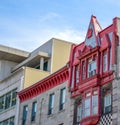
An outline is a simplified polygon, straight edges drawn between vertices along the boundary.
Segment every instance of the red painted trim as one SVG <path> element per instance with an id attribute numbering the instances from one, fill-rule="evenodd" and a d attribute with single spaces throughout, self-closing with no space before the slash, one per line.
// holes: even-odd
<path id="1" fill-rule="evenodd" d="M 57 86 L 68 80 L 69 74 L 68 69 L 66 66 L 64 67 L 51 75 L 42 80 L 31 86 L 19 92 L 18 95 L 19 97 L 21 102 L 25 101 L 34 97 L 44 92 Z"/>
<path id="2" fill-rule="evenodd" d="M 95 115 L 93 116 L 87 117 L 81 120 L 80 125 L 96 125 L 99 119 L 99 115 Z"/>

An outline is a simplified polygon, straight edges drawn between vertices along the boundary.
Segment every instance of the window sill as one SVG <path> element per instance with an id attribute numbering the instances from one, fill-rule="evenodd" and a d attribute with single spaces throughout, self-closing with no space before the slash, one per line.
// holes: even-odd
<path id="1" fill-rule="evenodd" d="M 36 122 L 35 121 L 31 121 L 31 124 L 35 124 Z"/>
<path id="2" fill-rule="evenodd" d="M 0 114 L 2 114 L 6 112 L 10 111 L 14 109 L 16 105 L 13 106 L 7 109 L 4 109 L 4 110 L 0 112 Z"/>
<path id="3" fill-rule="evenodd" d="M 102 76 L 103 78 L 113 74 L 113 71 L 111 70 L 109 71 L 107 71 L 103 72 Z"/>
<path id="4" fill-rule="evenodd" d="M 48 119 L 49 117 L 53 117 L 55 115 L 53 114 L 49 114 L 47 115 Z"/>
<path id="5" fill-rule="evenodd" d="M 78 84 L 82 84 L 91 80 L 95 78 L 99 78 L 99 76 L 100 75 L 96 74 L 92 76 L 88 78 L 88 77 L 83 80 L 80 80 L 82 81 Z"/>
<path id="6" fill-rule="evenodd" d="M 65 112 L 65 108 L 60 110 L 57 112 L 60 113 Z"/>

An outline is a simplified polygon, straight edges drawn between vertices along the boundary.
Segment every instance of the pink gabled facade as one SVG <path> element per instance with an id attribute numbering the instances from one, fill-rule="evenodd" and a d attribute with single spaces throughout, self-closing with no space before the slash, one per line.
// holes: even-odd
<path id="1" fill-rule="evenodd" d="M 78 45 L 73 45 L 71 49 L 71 53 L 69 63 L 68 62 L 69 68 L 69 82 L 68 87 L 70 88 L 71 96 L 71 97 L 75 99 L 77 104 L 78 105 L 75 106 L 79 108 L 74 111 L 77 113 L 74 113 L 80 116 L 79 120 L 75 117 L 75 122 L 81 125 L 85 125 L 108 124 L 106 125 L 112 124 L 112 83 L 115 78 L 114 75 L 114 66 L 116 63 L 116 48 L 119 44 L 118 40 L 117 31 L 117 18 L 114 18 L 112 24 L 106 28 L 102 30 L 102 29 L 95 16 L 91 16 L 91 18 L 90 22 L 86 36 L 85 41 L 81 43 Z M 104 123 L 105 120 L 99 121 L 101 120 L 103 116 L 107 115 L 110 114 L 110 116 L 106 121 L 111 122 L 109 123 Z M 77 112 L 78 109 L 82 112 Z"/>

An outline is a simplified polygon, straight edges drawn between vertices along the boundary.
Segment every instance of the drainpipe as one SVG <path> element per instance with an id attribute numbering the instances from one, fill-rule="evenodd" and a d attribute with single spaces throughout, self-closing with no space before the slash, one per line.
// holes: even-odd
<path id="1" fill-rule="evenodd" d="M 43 97 L 40 103 L 40 116 L 39 121 L 39 125 L 42 125 L 41 120 L 42 112 L 42 108 L 44 99 Z"/>

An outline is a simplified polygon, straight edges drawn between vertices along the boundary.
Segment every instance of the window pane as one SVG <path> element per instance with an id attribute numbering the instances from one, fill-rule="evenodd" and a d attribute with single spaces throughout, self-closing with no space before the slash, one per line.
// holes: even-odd
<path id="1" fill-rule="evenodd" d="M 9 108 L 10 107 L 11 99 L 11 93 L 9 93 L 6 95 L 5 104 L 5 109 Z"/>
<path id="2" fill-rule="evenodd" d="M 76 68 L 76 83 L 80 82 L 79 81 L 79 65 L 77 65 Z"/>
<path id="3" fill-rule="evenodd" d="M 51 94 L 49 98 L 49 106 L 48 115 L 52 114 L 53 113 L 54 101 L 54 94 Z"/>
<path id="4" fill-rule="evenodd" d="M 84 113 L 85 117 L 90 115 L 90 98 L 86 98 L 88 99 L 85 99 L 85 102 L 84 107 L 85 105 Z"/>
<path id="5" fill-rule="evenodd" d="M 107 54 L 104 54 L 103 61 L 103 71 L 106 71 L 107 69 Z"/>
<path id="6" fill-rule="evenodd" d="M 74 71 L 75 67 L 73 67 L 72 71 L 72 75 L 71 88 L 75 87 L 74 86 Z"/>
<path id="7" fill-rule="evenodd" d="M 77 108 L 77 123 L 80 123 L 80 121 L 82 118 L 82 105 L 79 105 Z"/>
<path id="8" fill-rule="evenodd" d="M 16 103 L 16 98 L 17 94 L 15 89 L 13 92 L 12 90 L 12 105 L 13 107 Z"/>
<path id="9" fill-rule="evenodd" d="M 85 77 L 85 63 L 83 63 L 82 66 L 82 78 L 84 81 Z"/>
<path id="10" fill-rule="evenodd" d="M 96 74 L 96 61 L 94 61 L 90 60 L 88 63 L 88 78 Z"/>
<path id="11" fill-rule="evenodd" d="M 5 104 L 4 100 L 4 96 L 0 97 L 0 112 L 4 110 L 4 104 Z"/>
<path id="12" fill-rule="evenodd" d="M 14 125 L 14 117 L 13 117 L 11 118 L 10 119 L 10 123 L 8 124 L 13 125 Z"/>
<path id="13" fill-rule="evenodd" d="M 44 71 L 48 71 L 48 60 L 44 60 L 43 69 Z"/>
<path id="14" fill-rule="evenodd" d="M 1 122 L 0 121 L 0 125 L 14 125 L 14 117 L 12 117 L 8 119 Z"/>
<path id="15" fill-rule="evenodd" d="M 24 106 L 23 111 L 23 118 L 22 125 L 25 125 L 26 124 L 27 114 L 28 110 L 28 106 Z"/>
<path id="16" fill-rule="evenodd" d="M 95 115 L 93 114 L 98 114 L 98 95 L 94 95 L 96 96 L 92 96 L 92 114 Z"/>
<path id="17" fill-rule="evenodd" d="M 104 113 L 108 113 L 111 112 L 111 94 L 107 95 L 104 97 Z"/>
<path id="18" fill-rule="evenodd" d="M 66 89 L 64 88 L 65 89 L 61 89 L 60 96 L 60 105 L 59 110 L 63 110 L 65 107 L 65 99 Z"/>
<path id="19" fill-rule="evenodd" d="M 33 102 L 32 109 L 31 121 L 35 121 L 35 119 L 37 108 L 37 102 Z"/>

